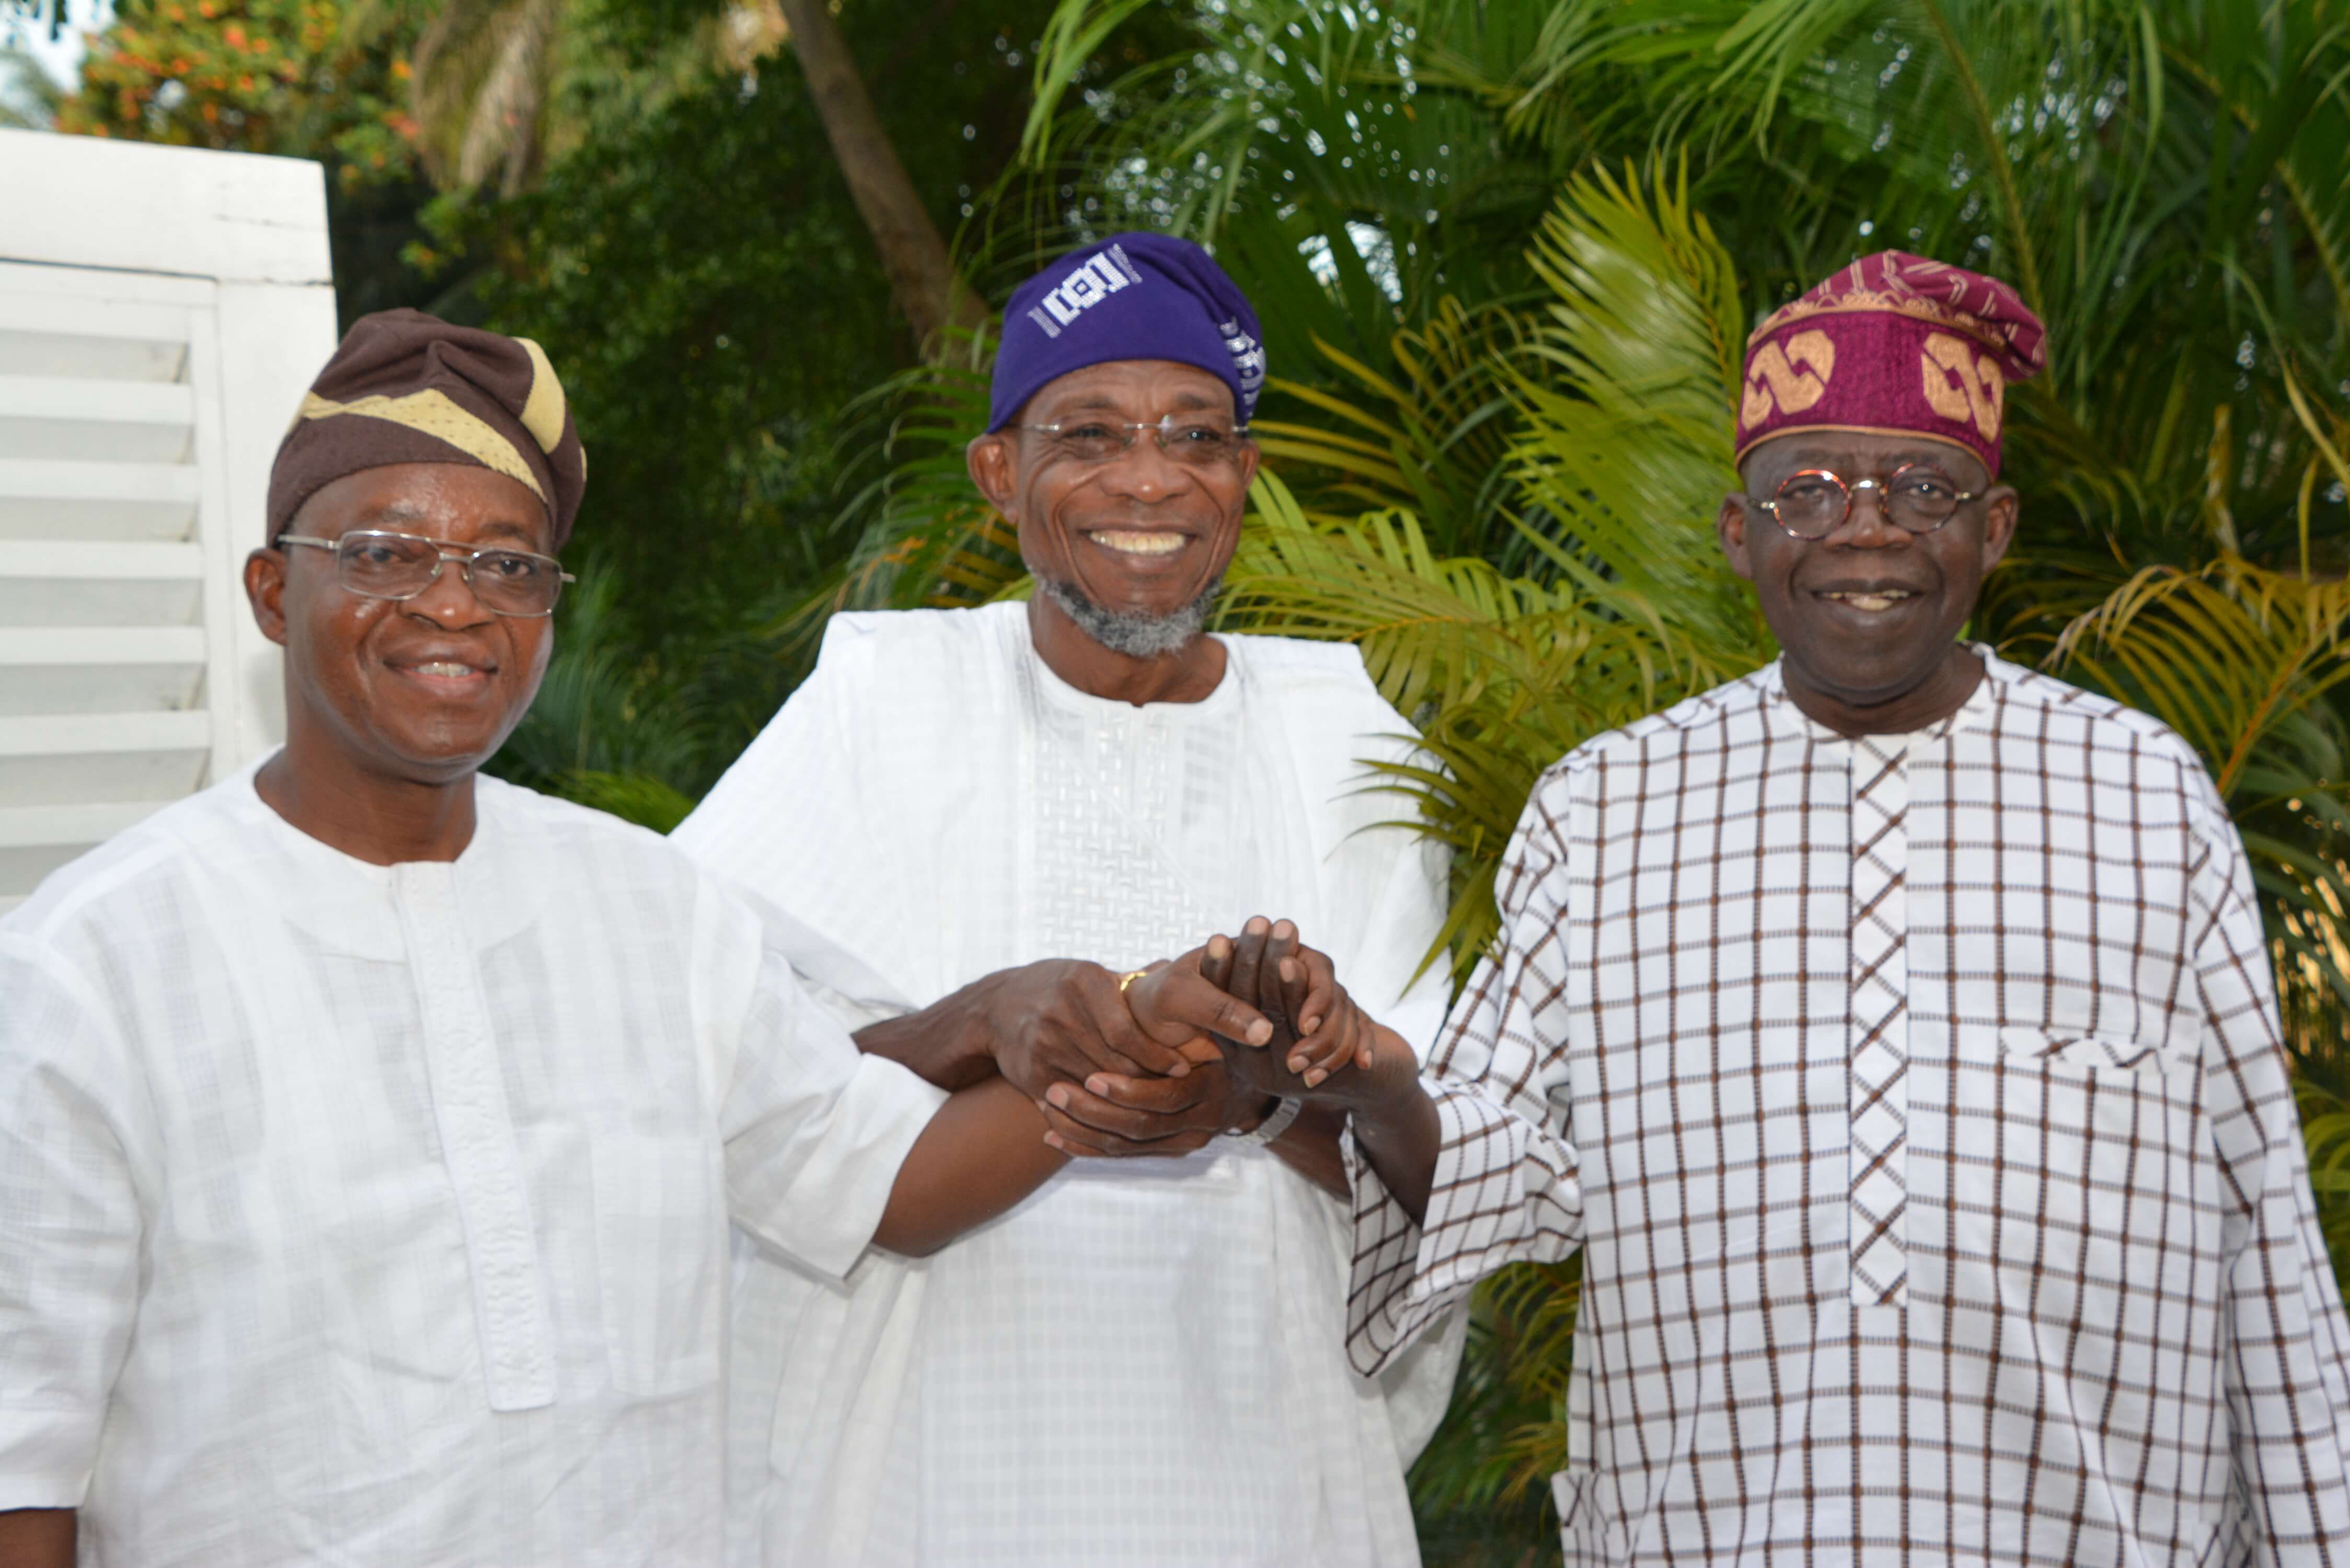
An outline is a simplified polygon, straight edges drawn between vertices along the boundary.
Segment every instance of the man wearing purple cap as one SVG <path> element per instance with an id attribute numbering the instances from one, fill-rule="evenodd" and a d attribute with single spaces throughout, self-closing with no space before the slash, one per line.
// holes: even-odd
<path id="1" fill-rule="evenodd" d="M 286 649 L 286 746 L 55 873 L 0 929 L 0 1565 L 390 1568 L 714 1568 L 722 1555 L 729 1217 L 816 1275 L 839 1275 L 871 1244 L 920 1253 L 1010 1206 L 1063 1164 L 1025 1096 L 991 1082 L 949 1096 L 853 1044 L 793 981 L 779 919 L 647 832 L 478 775 L 537 690 L 586 466 L 558 380 L 538 346 L 399 310 L 358 322 L 306 399 L 274 464 L 267 533 L 244 574 L 256 620 Z"/>
<path id="2" fill-rule="evenodd" d="M 821 933 L 793 955 L 872 1053 L 895 1057 L 941 1085 L 1001 1079 L 1069 1116 L 1068 1148 L 1165 1158 L 1077 1161 L 1003 1220 L 922 1262 L 870 1257 L 841 1289 L 745 1244 L 733 1345 L 736 1558 L 745 1564 L 1286 1564 L 1373 1568 L 1418 1561 L 1402 1474 L 1444 1407 L 1459 1340 L 1441 1335 L 1383 1379 L 1350 1371 L 1341 1338 L 1347 1227 L 1333 1119 L 1298 1116 L 1295 1101 L 1234 1090 L 1211 1046 L 1201 1063 L 1138 1032 L 1121 993 L 1141 967 L 1265 910 L 1315 922 L 1403 1038 L 1425 1044 L 1443 1008 L 1441 974 L 1415 978 L 1445 910 L 1445 865 L 1359 788 L 1364 760 L 1408 756 L 1405 722 L 1379 699 L 1352 649 L 1201 631 L 1236 540 L 1256 456 L 1246 430 L 1265 370 L 1253 312 L 1197 245 L 1128 234 L 1073 253 L 1014 294 L 995 370 L 991 425 L 968 454 L 973 482 L 1016 527 L 1037 591 L 1025 605 L 836 617 L 815 673 L 675 837 Z"/>
<path id="3" fill-rule="evenodd" d="M 1864 258 L 1766 319 L 1751 338 L 1737 431 L 1743 491 L 1725 499 L 1718 532 L 1783 649 L 1767 669 L 1578 748 L 1539 782 L 1498 874 L 1503 940 L 1461 995 L 1424 1081 L 1396 1055 L 1312 1087 L 1287 1079 L 1277 1051 L 1227 1050 L 1237 1078 L 1350 1110 L 1357 1215 L 1349 1332 L 1357 1366 L 1378 1369 L 1480 1277 L 1513 1261 L 1583 1257 L 1566 1469 L 1553 1479 L 1569 1563 L 2350 1563 L 2350 1331 L 2317 1227 L 2250 866 L 2194 752 L 2157 722 L 1958 639 L 2017 524 L 2017 493 L 1997 482 L 2006 386 L 2040 368 L 2041 324 L 2004 284 L 1912 255 Z"/>

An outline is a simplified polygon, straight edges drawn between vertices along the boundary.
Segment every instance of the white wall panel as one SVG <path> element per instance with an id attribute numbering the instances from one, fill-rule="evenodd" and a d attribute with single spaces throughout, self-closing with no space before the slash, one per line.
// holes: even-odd
<path id="1" fill-rule="evenodd" d="M 47 872 L 161 805 L 239 767 L 283 734 L 277 650 L 254 627 L 241 589 L 244 557 L 262 538 L 269 464 L 305 387 L 334 346 L 336 325 L 320 169 L 301 161 L 0 130 L 0 911 L 18 901 Z"/>

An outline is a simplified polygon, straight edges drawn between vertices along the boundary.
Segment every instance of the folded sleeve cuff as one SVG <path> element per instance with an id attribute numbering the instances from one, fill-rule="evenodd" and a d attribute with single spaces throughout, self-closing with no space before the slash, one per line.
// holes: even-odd
<path id="1" fill-rule="evenodd" d="M 21 1509 L 77 1509 L 84 1502 L 91 1472 L 100 1412 L 73 1407 L 0 1404 L 0 1511 Z"/>
<path id="2" fill-rule="evenodd" d="M 1424 1078 L 1423 1086 L 1437 1107 L 1440 1131 L 1426 1229 L 1414 1223 L 1360 1152 L 1350 1130 L 1340 1145 L 1353 1199 L 1353 1261 L 1349 1287 L 1347 1337 L 1350 1364 L 1364 1376 L 1376 1374 L 1475 1284 L 1488 1267 L 1490 1247 L 1477 1248 L 1482 1228 L 1451 1221 L 1450 1215 L 1479 1213 L 1488 1202 L 1505 1201 L 1511 1169 L 1492 1169 L 1493 1143 L 1512 1138 L 1513 1117 L 1471 1093 Z M 1496 1183 L 1504 1192 L 1483 1197 Z"/>
<path id="3" fill-rule="evenodd" d="M 893 1061 L 863 1054 L 822 1116 L 794 1129 L 798 1158 L 740 1161 L 732 1198 L 734 1215 L 744 1226 L 821 1273 L 838 1279 L 853 1266 L 872 1241 L 906 1156 L 949 1095 Z"/>

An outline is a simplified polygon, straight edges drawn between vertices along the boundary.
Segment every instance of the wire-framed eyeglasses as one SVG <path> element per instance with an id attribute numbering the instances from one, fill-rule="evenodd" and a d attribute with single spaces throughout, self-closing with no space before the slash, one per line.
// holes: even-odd
<path id="1" fill-rule="evenodd" d="M 1981 498 L 1982 492 L 1962 492 L 1950 477 L 1931 463 L 1911 463 L 1885 479 L 1867 478 L 1848 482 L 1828 469 L 1803 469 L 1783 481 L 1771 498 L 1758 503 L 1787 535 L 1800 541 L 1817 541 L 1835 533 L 1850 516 L 1855 491 L 1877 489 L 1881 511 L 1888 522 L 1913 535 L 1923 535 L 1939 530 L 1963 504 Z"/>
<path id="2" fill-rule="evenodd" d="M 1093 418 L 1067 420 L 1048 423 L 1021 423 L 1011 428 L 1040 432 L 1051 438 L 1055 450 L 1073 461 L 1091 464 L 1111 462 L 1130 452 L 1142 431 L 1151 432 L 1160 451 L 1174 462 L 1205 469 L 1222 464 L 1235 457 L 1247 435 L 1248 427 L 1210 415 L 1170 414 L 1152 423 L 1124 422 Z"/>
<path id="3" fill-rule="evenodd" d="M 564 584 L 577 580 L 552 557 L 504 547 L 474 549 L 422 536 L 381 530 L 355 530 L 332 540 L 282 533 L 275 543 L 328 550 L 334 554 L 339 587 L 359 597 L 393 601 L 409 600 L 425 592 L 441 576 L 444 562 L 455 561 L 464 580 L 481 605 L 497 614 L 522 618 L 551 615 Z"/>

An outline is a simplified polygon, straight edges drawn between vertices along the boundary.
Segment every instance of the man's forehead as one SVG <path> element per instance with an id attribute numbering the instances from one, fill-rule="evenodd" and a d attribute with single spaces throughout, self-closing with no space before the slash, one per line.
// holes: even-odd
<path id="1" fill-rule="evenodd" d="M 1747 472 L 1786 475 L 1806 468 L 1821 468 L 1858 478 L 1914 464 L 1932 466 L 1956 478 L 1984 479 L 1981 463 L 1970 453 L 1949 443 L 1901 432 L 1834 431 L 1809 431 L 1762 443 L 1750 452 L 1743 466 Z"/>
<path id="2" fill-rule="evenodd" d="M 1140 400 L 1183 409 L 1227 406 L 1232 401 L 1228 387 L 1218 378 L 1194 366 L 1161 359 L 1109 360 L 1066 373 L 1040 388 L 1030 402 L 1031 411 L 1044 409 L 1119 408 Z"/>
<path id="3" fill-rule="evenodd" d="M 298 530 L 335 536 L 355 530 L 375 529 L 421 534 L 459 542 L 504 542 L 538 552 L 549 548 L 547 519 L 537 498 L 511 478 L 490 471 L 452 464 L 394 465 L 355 472 L 321 488 L 304 506 Z"/>

